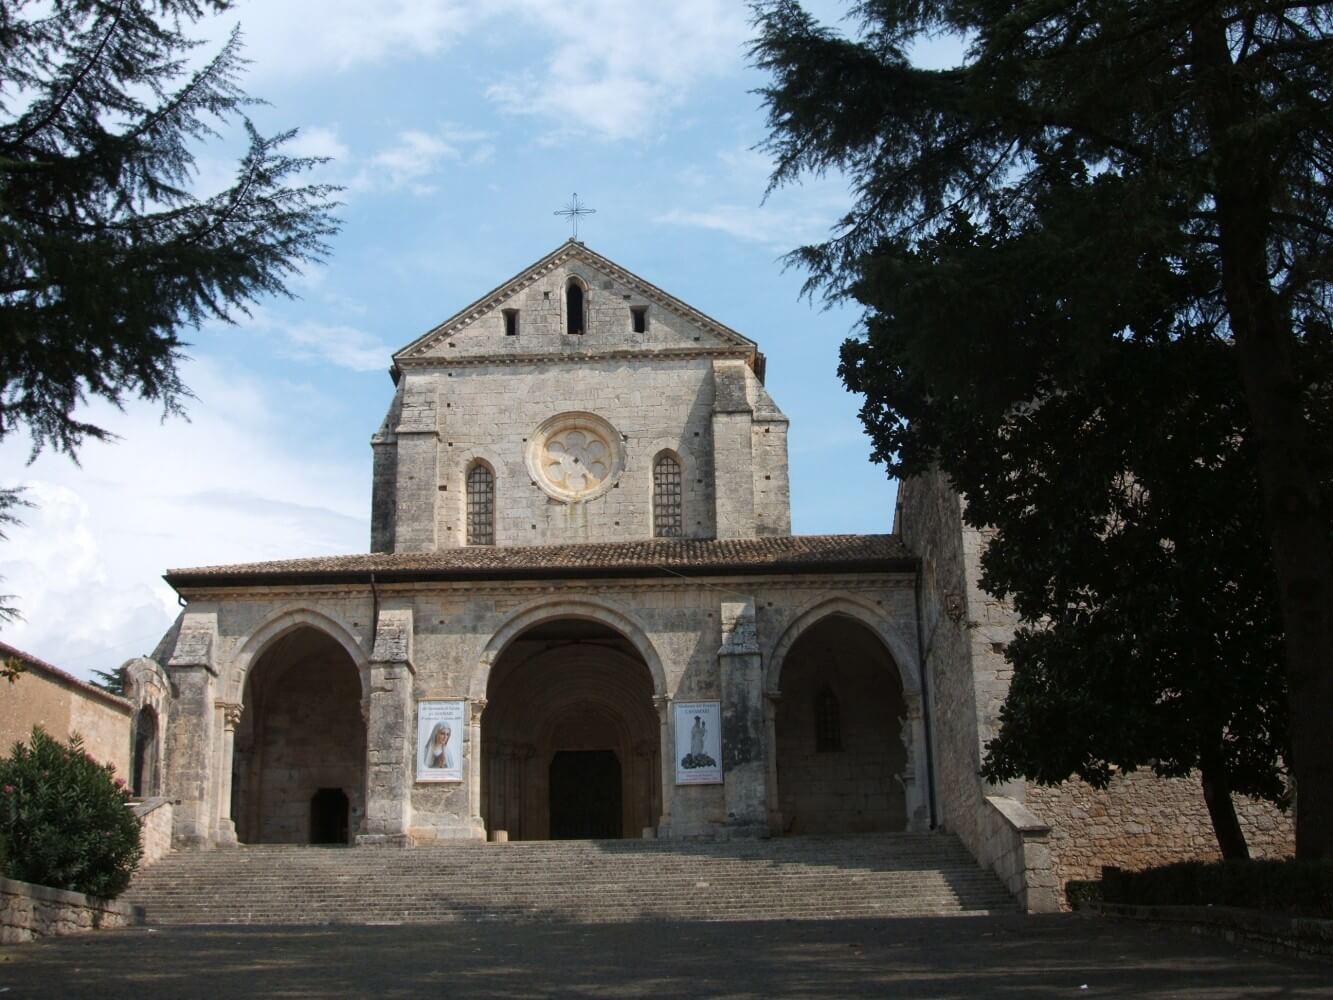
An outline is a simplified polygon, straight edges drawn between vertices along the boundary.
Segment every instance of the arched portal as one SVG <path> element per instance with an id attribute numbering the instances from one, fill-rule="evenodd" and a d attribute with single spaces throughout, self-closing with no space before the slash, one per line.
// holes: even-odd
<path id="1" fill-rule="evenodd" d="M 235 737 L 233 776 L 233 812 L 239 840 L 246 843 L 346 843 L 355 835 L 365 802 L 366 731 L 361 709 L 361 682 L 356 665 L 341 644 L 318 628 L 304 625 L 284 633 L 261 652 L 245 679 L 242 716 Z"/>
<path id="2" fill-rule="evenodd" d="M 822 833 L 898 831 L 907 830 L 909 815 L 904 779 L 910 780 L 905 726 L 907 711 L 899 672 L 882 642 L 866 625 L 847 615 L 832 614 L 810 625 L 793 643 L 780 666 L 781 697 L 776 709 L 777 773 L 779 808 L 783 830 L 789 833 Z"/>
<path id="3" fill-rule="evenodd" d="M 644 827 L 655 827 L 661 812 L 660 724 L 653 703 L 654 681 L 645 661 L 630 641 L 612 627 L 590 619 L 563 618 L 534 625 L 516 636 L 498 656 L 490 670 L 482 726 L 482 814 L 488 831 L 503 830 L 514 840 L 639 837 Z"/>

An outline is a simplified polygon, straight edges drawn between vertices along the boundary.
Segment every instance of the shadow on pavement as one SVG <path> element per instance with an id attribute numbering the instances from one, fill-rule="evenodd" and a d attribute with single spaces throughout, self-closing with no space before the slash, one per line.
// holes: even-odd
<path id="1" fill-rule="evenodd" d="M 754 998 L 780 996 L 838 997 L 876 995 L 908 998 L 1073 997 L 1184 998 L 1198 1000 L 1257 996 L 1287 998 L 1333 997 L 1333 966 L 1249 953 L 1218 941 L 1078 916 L 1060 915 L 809 922 L 476 925 L 168 928 L 115 931 L 0 949 L 0 989 L 5 999 L 32 997 L 108 1000 L 124 998 L 375 997 L 677 996 Z"/>

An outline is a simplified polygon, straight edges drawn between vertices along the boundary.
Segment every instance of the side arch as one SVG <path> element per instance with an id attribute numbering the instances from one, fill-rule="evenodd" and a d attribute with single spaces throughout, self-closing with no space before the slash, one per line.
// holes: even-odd
<path id="1" fill-rule="evenodd" d="M 515 610 L 496 630 L 483 649 L 473 669 L 467 696 L 474 701 L 485 701 L 491 669 L 504 651 L 517 636 L 531 627 L 557 619 L 580 619 L 599 622 L 617 630 L 633 645 L 647 666 L 652 678 L 655 697 L 667 692 L 665 671 L 657 650 L 640 625 L 624 611 L 606 603 L 583 599 L 553 601 L 546 599 L 531 602 Z"/>
<path id="2" fill-rule="evenodd" d="M 884 645 L 897 669 L 904 695 L 910 699 L 920 697 L 920 682 L 915 649 L 893 630 L 882 609 L 850 595 L 842 595 L 829 598 L 817 598 L 790 623 L 764 658 L 764 685 L 766 694 L 774 698 L 779 694 L 782 665 L 794 644 L 809 628 L 831 615 L 852 618 L 870 630 Z"/>
<path id="3" fill-rule="evenodd" d="M 347 624 L 329 614 L 305 607 L 289 607 L 275 612 L 248 635 L 233 658 L 226 683 L 227 701 L 242 703 L 247 678 L 255 663 L 270 645 L 287 634 L 299 628 L 310 627 L 328 635 L 345 650 L 356 667 L 362 688 L 362 698 L 368 697 L 368 654 Z"/>

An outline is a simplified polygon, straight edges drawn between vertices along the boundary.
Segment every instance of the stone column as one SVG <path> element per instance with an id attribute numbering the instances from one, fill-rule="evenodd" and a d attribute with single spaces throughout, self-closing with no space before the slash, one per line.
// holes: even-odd
<path id="1" fill-rule="evenodd" d="M 215 612 L 199 612 L 186 610 L 175 647 L 168 662 L 168 672 L 174 693 L 171 709 L 172 722 L 165 741 L 168 761 L 165 770 L 165 796 L 173 801 L 173 846 L 195 848 L 214 846 L 217 789 L 215 733 L 215 685 L 217 673 L 213 658 L 217 626 Z"/>
<path id="2" fill-rule="evenodd" d="M 739 602 L 723 602 L 721 606 L 722 642 L 718 652 L 722 694 L 722 744 L 726 830 L 732 837 L 768 837 L 769 829 L 767 732 L 762 682 L 762 670 L 753 597 Z"/>
<path id="3" fill-rule="evenodd" d="M 465 778 L 468 788 L 469 815 L 468 822 L 469 828 L 462 836 L 486 840 L 485 823 L 481 814 L 481 757 L 482 749 L 481 726 L 482 718 L 487 702 L 483 697 L 471 701 L 468 706 L 469 714 L 464 754 L 465 766 Z"/>
<path id="4" fill-rule="evenodd" d="M 783 821 L 777 771 L 777 759 L 778 753 L 776 727 L 776 716 L 781 696 L 780 692 L 770 691 L 765 693 L 765 718 L 767 761 L 767 783 L 769 827 L 771 836 L 780 836 L 783 832 Z"/>
<path id="5" fill-rule="evenodd" d="M 671 709 L 670 699 L 664 695 L 658 695 L 653 698 L 654 707 L 659 717 L 660 725 L 660 746 L 659 759 L 661 766 L 661 813 L 657 820 L 657 833 L 659 840 L 671 837 L 671 820 L 670 813 L 673 802 L 675 786 L 674 781 L 674 747 L 670 721 Z"/>
<path id="6" fill-rule="evenodd" d="M 219 846 L 237 847 L 238 840 L 234 819 L 231 814 L 232 785 L 234 764 L 234 743 L 236 730 L 242 717 L 243 707 L 240 703 L 217 702 L 222 718 L 222 742 L 221 753 L 218 763 L 218 813 L 216 839 Z"/>
<path id="7" fill-rule="evenodd" d="M 413 618 L 411 608 L 379 610 L 369 671 L 366 752 L 366 797 L 363 831 L 354 838 L 357 846 L 409 846 L 414 737 L 413 714 Z"/>

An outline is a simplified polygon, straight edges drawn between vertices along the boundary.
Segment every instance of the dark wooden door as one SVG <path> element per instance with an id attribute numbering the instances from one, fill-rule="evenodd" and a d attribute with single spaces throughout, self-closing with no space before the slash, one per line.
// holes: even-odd
<path id="1" fill-rule="evenodd" d="M 617 839 L 623 837 L 623 810 L 621 769 L 617 754 L 611 750 L 590 751 L 559 751 L 554 756 L 549 771 L 550 803 L 550 839 Z"/>

